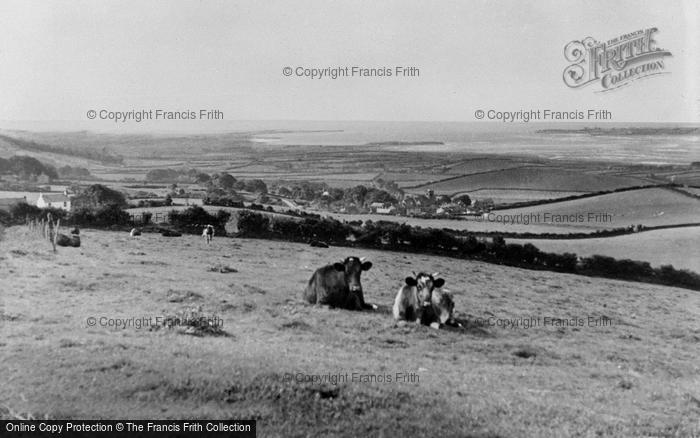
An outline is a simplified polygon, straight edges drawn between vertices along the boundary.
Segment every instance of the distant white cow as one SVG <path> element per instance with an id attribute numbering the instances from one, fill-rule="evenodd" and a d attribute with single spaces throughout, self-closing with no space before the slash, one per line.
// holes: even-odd
<path id="1" fill-rule="evenodd" d="M 141 230 L 138 228 L 132 228 L 130 232 L 130 237 L 134 237 L 142 235 L 141 234 Z"/>
<path id="2" fill-rule="evenodd" d="M 214 234 L 214 228 L 212 225 L 208 225 L 203 229 L 202 236 L 204 237 L 207 244 L 210 244 L 213 238 Z"/>

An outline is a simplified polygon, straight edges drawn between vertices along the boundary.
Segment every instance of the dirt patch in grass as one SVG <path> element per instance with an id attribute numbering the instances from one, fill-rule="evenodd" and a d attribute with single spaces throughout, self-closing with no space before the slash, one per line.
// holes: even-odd
<path id="1" fill-rule="evenodd" d="M 306 331 L 312 329 L 312 326 L 311 326 L 305 322 L 300 320 L 295 320 L 288 322 L 284 323 L 279 327 L 282 329 L 289 329 Z"/>
<path id="2" fill-rule="evenodd" d="M 167 301 L 173 303 L 193 302 L 202 300 L 203 296 L 200 294 L 192 291 L 184 290 L 177 290 L 169 289 L 166 295 Z"/>
<path id="3" fill-rule="evenodd" d="M 223 320 L 216 315 L 206 315 L 199 309 L 187 309 L 176 312 L 175 314 L 162 316 L 161 325 L 150 326 L 152 332 L 164 328 L 173 330 L 177 333 L 182 334 L 200 337 L 209 336 L 222 336 L 226 337 L 230 335 L 223 330 Z"/>
<path id="4" fill-rule="evenodd" d="M 239 271 L 238 270 L 229 266 L 221 264 L 217 264 L 208 268 L 209 273 L 210 272 L 227 273 L 236 273 Z"/>

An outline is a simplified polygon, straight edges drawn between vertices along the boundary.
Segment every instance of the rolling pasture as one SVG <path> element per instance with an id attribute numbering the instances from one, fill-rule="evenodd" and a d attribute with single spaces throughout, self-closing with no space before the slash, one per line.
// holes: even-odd
<path id="1" fill-rule="evenodd" d="M 449 437 L 576 436 L 687 436 L 700 433 L 700 390 L 698 357 L 700 298 L 696 292 L 676 288 L 519 269 L 440 257 L 362 250 L 354 255 L 367 257 L 375 264 L 362 278 L 367 300 L 380 306 L 376 312 L 352 312 L 305 305 L 299 296 L 314 268 L 350 255 L 344 248 L 318 249 L 306 245 L 258 240 L 216 238 L 209 247 L 197 236 L 166 238 L 152 234 L 130 239 L 127 233 L 82 229 L 82 248 L 60 248 L 56 254 L 20 226 L 6 229 L 0 243 L 1 308 L 0 414 L 1 418 L 257 418 L 260 436 L 444 436 Z M 438 331 L 422 326 L 396 327 L 389 314 L 393 298 L 404 277 L 414 270 L 439 271 L 455 296 L 457 316 L 465 328 Z M 104 326 L 98 321 L 175 315 L 190 311 L 223 320 L 221 337 L 155 325 L 146 328 Z M 304 376 L 330 374 L 393 377 L 391 383 L 368 379 L 331 384 L 305 381 Z M 520 318 L 542 318 L 542 325 L 505 327 L 505 321 Z M 584 321 L 583 325 L 544 325 L 544 317 Z M 397 373 L 419 377 L 396 382 Z M 99 323 L 90 327 L 88 317 L 95 317 Z"/>
<path id="2" fill-rule="evenodd" d="M 586 239 L 506 239 L 510 243 L 531 243 L 542 251 L 558 253 L 573 252 L 580 256 L 604 255 L 620 259 L 627 259 L 647 261 L 654 267 L 670 264 L 679 269 L 688 269 L 695 272 L 700 272 L 700 227 L 684 227 L 668 229 L 654 230 L 638 234 L 631 234 L 613 237 Z"/>
<path id="3" fill-rule="evenodd" d="M 543 218 L 545 213 L 563 216 L 582 214 L 586 219 L 581 225 L 593 228 L 615 228 L 638 224 L 642 224 L 646 226 L 657 226 L 690 223 L 696 223 L 700 221 L 700 200 L 663 188 L 646 188 L 602 195 L 593 197 L 528 207 L 502 210 L 496 212 L 501 215 L 538 214 Z M 588 213 L 604 213 L 612 215 L 612 220 L 608 222 L 598 222 L 594 220 L 588 220 Z"/>
<path id="4" fill-rule="evenodd" d="M 638 178 L 614 175 L 588 173 L 579 169 L 558 168 L 551 166 L 529 166 L 501 169 L 468 175 L 418 187 L 414 189 L 423 192 L 427 189 L 431 189 L 440 194 L 456 194 L 481 189 L 508 188 L 523 190 L 546 190 L 594 192 L 605 190 L 611 190 L 643 184 Z"/>

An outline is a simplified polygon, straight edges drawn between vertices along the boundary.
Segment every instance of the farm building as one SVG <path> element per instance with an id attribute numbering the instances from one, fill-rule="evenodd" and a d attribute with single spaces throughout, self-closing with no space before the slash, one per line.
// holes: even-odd
<path id="1" fill-rule="evenodd" d="M 397 208 L 389 203 L 373 202 L 375 203 L 370 204 L 370 209 L 373 213 L 382 214 L 396 214 Z"/>
<path id="2" fill-rule="evenodd" d="M 65 194 L 49 194 L 41 193 L 38 198 L 36 203 L 37 207 L 42 208 L 53 208 L 62 209 L 68 211 L 71 209 L 71 201 L 69 197 Z"/>

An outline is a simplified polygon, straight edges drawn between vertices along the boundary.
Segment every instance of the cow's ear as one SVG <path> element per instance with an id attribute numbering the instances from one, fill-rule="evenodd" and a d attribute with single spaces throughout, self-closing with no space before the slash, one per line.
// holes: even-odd
<path id="1" fill-rule="evenodd" d="M 342 263 L 336 262 L 338 263 L 334 263 L 333 266 L 336 271 L 343 272 L 345 271 L 345 265 Z"/>
<path id="2" fill-rule="evenodd" d="M 441 278 L 437 278 L 439 279 L 435 279 L 433 283 L 434 285 L 434 287 L 440 288 L 445 284 L 445 280 Z"/>
<path id="3" fill-rule="evenodd" d="M 372 263 L 368 261 L 364 262 L 363 262 L 361 266 L 362 270 L 367 271 L 371 269 L 372 265 Z"/>
<path id="4" fill-rule="evenodd" d="M 416 278 L 410 276 L 405 278 L 405 283 L 409 286 L 415 286 L 417 285 L 417 281 Z"/>

